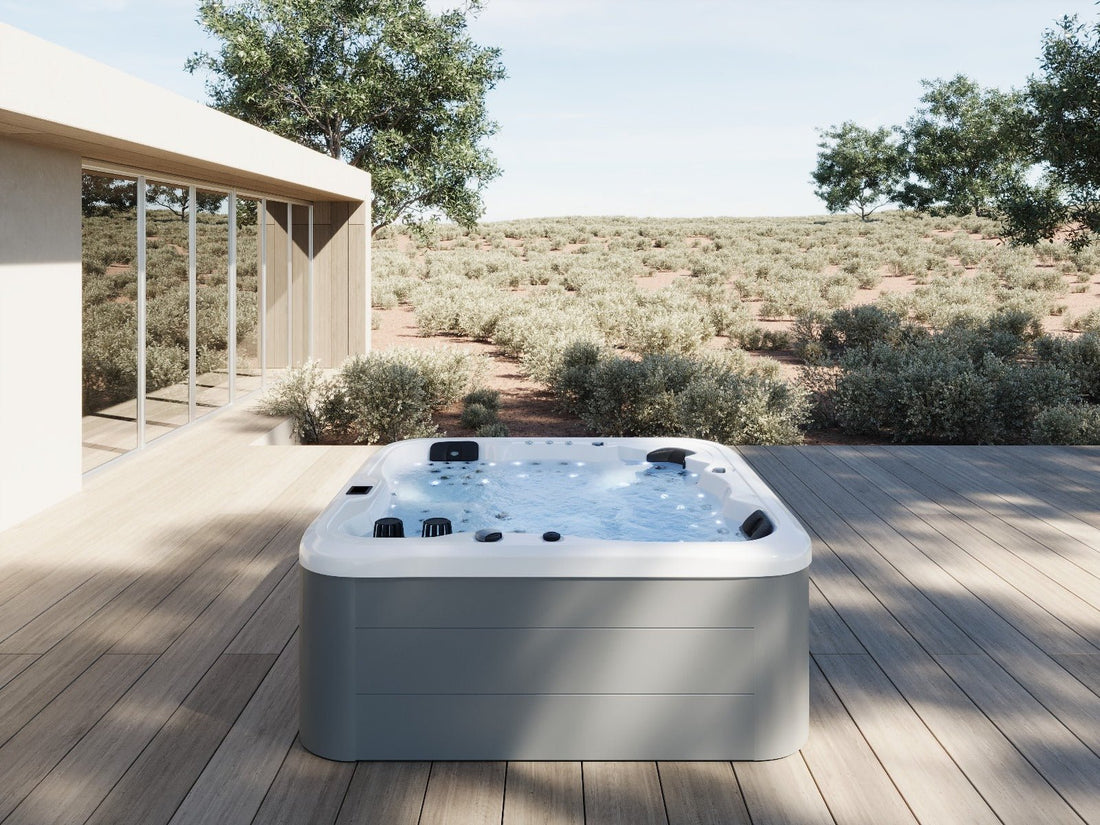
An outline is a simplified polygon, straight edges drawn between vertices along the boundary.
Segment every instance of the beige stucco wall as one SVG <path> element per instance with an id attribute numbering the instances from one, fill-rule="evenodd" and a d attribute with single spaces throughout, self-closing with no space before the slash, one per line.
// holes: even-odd
<path id="1" fill-rule="evenodd" d="M 0 530 L 81 489 L 81 158 L 77 154 L 0 138 Z"/>

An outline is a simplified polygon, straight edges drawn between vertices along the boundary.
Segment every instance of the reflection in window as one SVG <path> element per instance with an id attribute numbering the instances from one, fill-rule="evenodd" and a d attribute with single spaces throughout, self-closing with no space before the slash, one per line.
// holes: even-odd
<path id="1" fill-rule="evenodd" d="M 87 471 L 137 447 L 137 278 L 136 181 L 85 172 L 82 189 L 82 317 L 83 346 L 82 409 L 83 470 Z"/>
<path id="2" fill-rule="evenodd" d="M 262 354 L 271 350 L 264 340 L 262 296 L 264 202 L 251 198 L 233 198 L 229 192 L 188 187 L 161 180 L 133 179 L 86 171 L 83 176 L 83 399 L 84 469 L 88 471 L 260 388 L 264 369 Z M 279 301 L 289 301 L 286 234 L 278 246 Z M 290 322 L 285 310 L 279 318 L 283 358 L 287 355 Z M 137 375 L 144 360 L 144 383 Z M 144 350 L 139 337 L 144 324 Z M 284 220 L 288 209 L 281 203 Z"/>
<path id="3" fill-rule="evenodd" d="M 196 217 L 196 396 L 198 416 L 229 403 L 229 303 L 228 299 L 229 251 L 228 193 L 200 190 L 196 191 L 197 212 Z"/>
<path id="4" fill-rule="evenodd" d="M 189 336 L 189 300 L 188 267 L 189 231 L 188 218 L 189 198 L 187 189 L 149 180 L 146 199 L 147 320 L 146 357 L 146 442 L 189 422 L 188 368 Z"/>
<path id="5" fill-rule="evenodd" d="M 259 303 L 259 204 L 256 200 L 238 198 L 236 220 L 236 379 L 235 390 L 237 397 L 260 388 L 261 381 Z"/>

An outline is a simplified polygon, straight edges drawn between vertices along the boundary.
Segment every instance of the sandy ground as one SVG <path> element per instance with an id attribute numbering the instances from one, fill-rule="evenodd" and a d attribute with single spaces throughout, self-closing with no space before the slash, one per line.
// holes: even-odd
<path id="1" fill-rule="evenodd" d="M 481 381 L 485 387 L 499 391 L 501 395 L 500 417 L 513 436 L 575 436 L 588 434 L 583 423 L 558 411 L 551 395 L 524 375 L 517 360 L 501 355 L 493 345 L 457 336 L 420 337 L 417 333 L 414 314 L 410 308 L 400 307 L 392 310 L 373 309 L 373 317 L 380 326 L 372 331 L 372 349 L 382 350 L 394 347 L 416 347 L 423 348 L 454 347 L 489 356 L 489 368 Z M 440 412 L 435 419 L 440 428 L 449 435 L 473 435 L 472 431 L 463 428 L 459 422 L 461 403 Z"/>

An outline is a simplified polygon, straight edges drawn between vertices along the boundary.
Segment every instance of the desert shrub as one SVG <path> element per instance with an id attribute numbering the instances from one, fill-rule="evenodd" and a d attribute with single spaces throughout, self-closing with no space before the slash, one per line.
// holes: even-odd
<path id="1" fill-rule="evenodd" d="M 814 364 L 837 358 L 850 349 L 868 350 L 878 343 L 898 343 L 906 333 L 903 316 L 896 312 L 876 305 L 860 305 L 855 307 L 838 309 L 829 313 L 815 312 L 802 315 L 797 318 L 792 330 L 795 352 L 808 363 Z"/>
<path id="2" fill-rule="evenodd" d="M 679 426 L 684 435 L 731 444 L 789 444 L 802 442 L 801 428 L 807 419 L 808 404 L 806 395 L 800 388 L 778 380 L 757 375 L 707 371 L 699 373 L 676 397 Z"/>
<path id="3" fill-rule="evenodd" d="M 969 359 L 930 348 L 911 348 L 903 352 L 883 344 L 873 348 L 869 358 L 861 363 L 842 362 L 843 373 L 837 379 L 835 403 L 837 421 L 843 429 L 852 432 L 889 434 L 896 442 L 917 442 L 978 443 L 986 433 L 985 413 L 991 405 L 991 389 L 977 372 Z"/>
<path id="4" fill-rule="evenodd" d="M 1030 442 L 1040 444 L 1091 445 L 1100 444 L 1100 406 L 1092 404 L 1064 404 L 1043 409 L 1035 418 L 1030 434 Z"/>
<path id="5" fill-rule="evenodd" d="M 581 406 L 591 396 L 593 375 L 603 355 L 603 346 L 590 341 L 576 341 L 566 346 L 547 371 L 546 381 L 564 411 L 573 414 L 579 414 Z"/>
<path id="6" fill-rule="evenodd" d="M 751 370 L 743 356 L 716 354 L 692 358 L 671 354 L 649 355 L 639 359 L 604 355 L 592 345 L 575 345 L 565 355 L 553 389 L 566 409 L 579 415 L 589 429 L 603 434 L 644 436 L 685 435 L 722 440 L 728 443 L 788 443 L 800 441 L 799 429 L 806 410 L 805 393 L 778 380 L 777 370 Z"/>
<path id="7" fill-rule="evenodd" d="M 717 298 L 707 298 L 704 305 L 710 325 L 714 330 L 715 335 L 731 337 L 752 326 L 752 316 L 747 307 L 739 301 L 730 300 L 724 296 Z"/>
<path id="8" fill-rule="evenodd" d="M 580 417 L 591 430 L 607 435 L 624 436 L 656 436 L 676 434 L 675 407 L 675 393 L 684 388 L 694 374 L 694 365 L 688 358 L 672 355 L 648 355 L 639 360 L 623 357 L 612 357 L 601 360 L 593 369 L 589 385 L 589 394 L 579 406 Z"/>
<path id="9" fill-rule="evenodd" d="M 467 403 L 463 409 L 460 418 L 460 422 L 463 427 L 476 430 L 483 426 L 494 422 L 498 420 L 497 412 L 479 403 Z"/>
<path id="10" fill-rule="evenodd" d="M 840 370 L 832 400 L 837 423 L 846 431 L 887 435 L 897 442 L 960 443 L 1012 443 L 1025 441 L 1036 417 L 1046 407 L 1073 402 L 1078 398 L 1078 381 L 1056 361 L 1036 362 L 1019 358 L 1027 342 L 993 323 L 975 328 L 960 326 L 936 334 L 850 351 L 839 360 Z"/>
<path id="11" fill-rule="evenodd" d="M 339 383 L 327 377 L 319 362 L 309 361 L 300 367 L 287 370 L 283 377 L 261 400 L 259 410 L 271 416 L 289 417 L 292 421 L 295 435 L 302 444 L 317 444 L 331 427 L 330 418 L 342 418 L 336 411 L 342 407 Z"/>
<path id="12" fill-rule="evenodd" d="M 441 348 L 424 349 L 408 347 L 375 352 L 358 358 L 371 358 L 405 365 L 419 372 L 423 378 L 428 405 L 434 410 L 456 403 L 478 383 L 486 368 L 486 359 L 464 350 Z"/>
<path id="13" fill-rule="evenodd" d="M 1093 309 L 1074 318 L 1067 324 L 1068 328 L 1080 332 L 1087 332 L 1100 333 L 1100 309 Z"/>
<path id="14" fill-rule="evenodd" d="M 806 396 L 808 422 L 817 428 L 831 428 L 838 425 L 836 405 L 836 394 L 837 380 L 842 371 L 836 365 L 816 364 L 808 364 L 800 368 L 798 382 Z"/>
<path id="15" fill-rule="evenodd" d="M 1035 341 L 1035 351 L 1039 360 L 1055 367 L 1070 376 L 1085 402 L 1100 405 L 1100 333 L 1089 332 L 1075 339 L 1049 336 L 1043 336 Z"/>
<path id="16" fill-rule="evenodd" d="M 364 443 L 387 443 L 401 439 L 432 436 L 438 431 L 431 420 L 432 407 L 427 382 L 421 372 L 411 365 L 392 359 L 364 356 L 358 356 L 345 363 L 339 372 L 347 407 L 352 416 L 350 428 L 357 441 Z"/>
<path id="17" fill-rule="evenodd" d="M 649 307 L 640 308 L 633 314 L 633 323 L 628 324 L 625 331 L 624 342 L 627 348 L 641 355 L 652 354 L 689 354 L 696 351 L 707 341 L 714 337 L 715 332 L 705 315 L 701 314 L 697 306 L 689 308 L 676 308 L 662 307 L 655 310 Z"/>
<path id="18" fill-rule="evenodd" d="M 317 361 L 289 371 L 269 393 L 261 407 L 267 414 L 288 416 L 293 419 L 295 429 L 303 443 L 352 438 L 363 443 L 384 443 L 402 439 L 435 435 L 437 430 L 431 419 L 432 412 L 457 401 L 476 379 L 483 365 L 481 360 L 463 351 L 398 349 L 354 357 L 347 360 L 335 376 L 327 378 Z"/>
<path id="19" fill-rule="evenodd" d="M 790 333 L 785 330 L 779 330 L 765 329 L 756 325 L 750 325 L 729 336 L 730 340 L 738 346 L 748 351 L 770 351 L 788 349 L 791 345 L 792 338 Z"/>
<path id="20" fill-rule="evenodd" d="M 506 437 L 510 434 L 507 426 L 502 422 L 498 420 L 483 425 L 477 428 L 476 435 L 480 437 Z"/>
<path id="21" fill-rule="evenodd" d="M 500 402 L 500 395 L 499 391 L 486 388 L 479 388 L 467 394 L 462 400 L 465 405 L 469 405 L 478 404 L 494 412 L 499 412 Z"/>

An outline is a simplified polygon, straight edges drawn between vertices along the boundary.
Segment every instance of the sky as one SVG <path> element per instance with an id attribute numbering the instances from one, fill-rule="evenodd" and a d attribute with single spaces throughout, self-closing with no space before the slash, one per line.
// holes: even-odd
<path id="1" fill-rule="evenodd" d="M 1094 23 L 1100 14 L 1093 0 L 653 0 L 488 0 L 469 30 L 477 43 L 501 48 L 508 77 L 489 93 L 488 108 L 500 131 L 488 141 L 504 172 L 485 189 L 486 220 L 573 215 L 617 215 L 662 217 L 811 215 L 825 212 L 810 182 L 822 129 L 849 119 L 869 128 L 903 124 L 919 104 L 922 80 L 966 74 L 984 86 L 1019 88 L 1038 70 L 1042 33 L 1068 13 Z M 185 73 L 182 65 L 193 52 L 218 47 L 197 25 L 195 0 L 0 0 L 0 20 L 192 99 L 206 102 L 203 78 Z M 454 3 L 449 0 L 428 0 L 437 9 Z"/>

